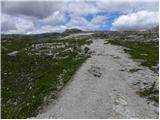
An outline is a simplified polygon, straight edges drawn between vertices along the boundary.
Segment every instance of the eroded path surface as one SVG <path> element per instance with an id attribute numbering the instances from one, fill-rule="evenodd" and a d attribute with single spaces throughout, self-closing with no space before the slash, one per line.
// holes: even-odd
<path id="1" fill-rule="evenodd" d="M 80 119 L 87 118 L 91 118 L 89 119 L 96 118 L 100 119 L 105 118 L 158 118 L 158 114 L 155 111 L 153 107 L 147 104 L 146 100 L 140 97 L 136 94 L 136 90 L 129 83 L 129 79 L 130 73 L 123 71 L 132 68 L 136 67 L 139 65 L 128 58 L 127 54 L 123 53 L 122 47 L 110 45 L 111 44 L 104 44 L 104 40 L 100 39 L 95 39 L 97 40 L 93 40 L 93 44 L 91 44 L 90 49 L 94 51 L 91 56 L 81 67 L 74 76 L 72 80 L 70 80 L 58 96 L 57 100 L 44 107 L 45 108 L 36 118 L 69 118 L 67 119 L 76 118 L 82 118 Z"/>

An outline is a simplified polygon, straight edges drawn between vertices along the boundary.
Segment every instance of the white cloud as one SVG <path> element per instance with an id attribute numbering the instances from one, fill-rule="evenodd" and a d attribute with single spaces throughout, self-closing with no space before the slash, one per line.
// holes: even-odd
<path id="1" fill-rule="evenodd" d="M 105 24 L 107 20 L 107 16 L 99 15 L 100 16 L 95 16 L 91 21 L 89 25 L 90 26 L 95 26 L 99 27 L 103 25 L 105 25 Z"/>
<path id="2" fill-rule="evenodd" d="M 139 12 L 127 14 L 128 15 L 122 15 L 116 19 L 114 21 L 112 24 L 112 30 L 143 30 L 155 27 L 156 26 L 159 24 L 158 16 L 158 12 L 143 11 L 139 11 Z"/>
<path id="3" fill-rule="evenodd" d="M 7 13 L 5 14 L 16 15 L 20 15 L 33 16 L 39 18 L 44 18 L 52 14 L 53 12 L 58 10 L 64 6 L 64 2 L 48 1 L 2 1 L 2 12 Z"/>
<path id="4" fill-rule="evenodd" d="M 124 13 L 128 13 L 140 11 L 145 10 L 154 11 L 158 11 L 158 0 L 118 0 L 120 1 L 114 0 L 99 0 L 101 1 L 96 1 L 97 8 L 102 11 L 112 12 L 116 12 L 116 11 Z"/>
<path id="5" fill-rule="evenodd" d="M 15 23 L 17 30 L 23 32 L 24 34 L 26 30 L 27 31 L 34 29 L 34 25 L 33 22 L 27 19 L 23 19 L 22 17 L 19 17 L 15 18 Z"/>
<path id="6" fill-rule="evenodd" d="M 72 17 L 68 23 L 66 24 L 68 28 L 75 28 L 73 27 L 78 28 L 82 28 L 80 29 L 85 30 L 83 29 L 85 25 L 86 26 L 88 23 L 88 21 L 81 16 L 72 16 Z"/>
<path id="7" fill-rule="evenodd" d="M 106 16 L 98 15 L 99 16 L 94 16 L 91 21 L 86 20 L 86 19 L 81 16 L 74 16 L 67 25 L 68 28 L 78 28 L 84 30 L 96 30 L 100 28 L 101 26 L 105 25 L 107 18 Z"/>
<path id="8" fill-rule="evenodd" d="M 34 29 L 34 25 L 33 20 L 32 22 L 29 18 L 22 16 L 24 17 L 20 16 L 22 17 L 18 16 L 12 16 L 4 14 L 2 14 L 2 25 L 1 23 L 2 27 L 2 32 L 7 33 L 23 33 L 23 34 L 30 30 Z"/>
<path id="9" fill-rule="evenodd" d="M 56 11 L 54 12 L 49 16 L 41 20 L 41 22 L 45 24 L 49 24 L 54 26 L 57 25 L 61 25 L 65 23 L 67 19 L 65 15 L 59 11 Z"/>
<path id="10" fill-rule="evenodd" d="M 58 26 L 54 26 L 46 25 L 47 26 L 42 26 L 38 29 L 33 29 L 32 31 L 28 31 L 27 34 L 36 34 L 50 32 L 63 32 L 66 28 L 67 30 L 66 26 L 62 25 Z"/>
<path id="11" fill-rule="evenodd" d="M 43 1 L 33 1 L 29 0 L 24 2 L 18 1 L 5 1 L 1 2 L 2 4 L 2 14 L 3 14 L 1 23 L 3 28 L 1 29 L 3 33 L 39 33 L 43 32 L 62 31 L 66 29 L 73 28 L 75 27 L 84 30 L 98 30 L 108 23 L 109 17 L 112 17 L 112 13 L 117 12 L 125 15 L 121 16 L 114 20 L 112 29 L 116 30 L 139 29 L 149 28 L 157 24 L 158 10 L 158 0 L 118 0 L 120 1 L 114 0 L 80 0 L 82 1 L 76 0 L 55 0 L 47 1 L 49 0 Z M 92 15 L 93 18 L 90 20 L 85 19 L 85 15 Z M 136 12 L 140 10 L 142 12 Z"/>
<path id="12" fill-rule="evenodd" d="M 13 20 L 9 17 L 11 16 L 6 15 L 2 14 L 4 15 L 1 15 L 1 25 L 2 23 L 1 28 L 2 31 L 15 30 L 16 28 L 15 24 L 13 24 Z"/>
<path id="13" fill-rule="evenodd" d="M 73 2 L 72 0 L 72 2 L 68 2 L 64 7 L 63 10 L 71 14 L 78 15 L 83 15 L 94 14 L 98 13 L 99 10 L 97 9 L 96 4 L 93 3 L 95 2 L 87 2 L 82 0 L 82 1 Z"/>

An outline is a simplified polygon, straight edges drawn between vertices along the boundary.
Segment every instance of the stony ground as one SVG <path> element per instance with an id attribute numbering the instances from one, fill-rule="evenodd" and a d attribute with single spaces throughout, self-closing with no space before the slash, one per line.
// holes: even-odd
<path id="1" fill-rule="evenodd" d="M 96 118 L 130 118 L 158 118 L 158 107 L 157 107 L 151 103 L 148 103 L 146 99 L 143 98 L 136 94 L 138 88 L 144 86 L 141 84 L 136 84 L 137 82 L 144 83 L 144 81 L 149 79 L 158 80 L 158 75 L 154 73 L 147 68 L 140 66 L 139 67 L 139 63 L 135 62 L 131 59 L 130 59 L 126 53 L 124 53 L 122 47 L 118 46 L 114 46 L 109 44 L 104 44 L 105 41 L 102 39 L 94 39 L 93 42 L 89 47 L 93 51 L 91 57 L 84 63 L 71 80 L 67 84 L 63 89 L 58 96 L 57 100 L 53 100 L 49 105 L 45 105 L 43 110 L 38 114 L 36 118 L 82 118 L 91 118 L 89 119 Z M 131 69 L 136 69 L 141 68 L 138 72 L 134 73 L 127 72 Z"/>

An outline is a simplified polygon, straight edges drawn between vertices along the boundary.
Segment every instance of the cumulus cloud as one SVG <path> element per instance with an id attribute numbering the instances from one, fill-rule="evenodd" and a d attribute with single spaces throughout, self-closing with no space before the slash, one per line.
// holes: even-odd
<path id="1" fill-rule="evenodd" d="M 34 16 L 39 18 L 43 18 L 48 16 L 52 14 L 55 11 L 61 11 L 76 14 L 82 15 L 87 14 L 95 14 L 99 12 L 107 11 L 112 12 L 114 11 L 129 12 L 144 10 L 154 11 L 158 11 L 158 0 L 80 0 L 82 1 L 76 0 L 62 0 L 40 1 L 37 0 L 33 1 L 2 1 L 2 11 L 5 13 L 12 15 L 19 14 L 23 15 Z"/>
<path id="2" fill-rule="evenodd" d="M 50 32 L 63 32 L 66 28 L 67 30 L 66 26 L 63 25 L 55 26 L 54 27 L 50 25 L 45 25 L 47 26 L 42 26 L 38 29 L 33 29 L 32 31 L 28 31 L 27 34 L 36 34 Z"/>
<path id="3" fill-rule="evenodd" d="M 56 11 L 54 12 L 49 16 L 43 19 L 42 18 L 42 23 L 47 24 L 53 25 L 53 26 L 57 25 L 61 25 L 65 23 L 67 20 L 67 19 L 64 13 L 58 12 L 60 11 Z"/>
<path id="4" fill-rule="evenodd" d="M 1 29 L 4 34 L 5 32 L 8 33 L 23 33 L 23 34 L 27 33 L 27 31 L 34 29 L 34 25 L 33 21 L 29 20 L 31 19 L 26 17 L 22 16 L 24 17 L 20 16 L 22 17 L 18 16 L 12 16 L 4 14 L 2 14 L 1 18 L 2 16 Z"/>
<path id="5" fill-rule="evenodd" d="M 9 30 L 15 30 L 16 28 L 15 23 L 14 25 L 12 20 L 9 16 L 5 15 L 2 15 L 1 18 L 1 22 L 2 26 L 1 24 L 1 30 L 5 32 Z"/>
<path id="6" fill-rule="evenodd" d="M 97 8 L 98 7 L 101 11 L 116 12 L 129 13 L 139 11 L 145 10 L 154 11 L 158 11 L 158 0 L 139 0 L 141 1 L 135 0 L 118 0 L 120 1 L 114 0 L 99 0 L 102 2 L 96 1 Z"/>
<path id="7" fill-rule="evenodd" d="M 94 2 L 78 1 L 80 2 L 68 2 L 66 5 L 63 10 L 71 14 L 82 15 L 95 14 L 99 12 L 99 10 Z"/>
<path id="8" fill-rule="evenodd" d="M 158 0 L 140 0 L 142 1 L 134 0 L 119 0 L 121 1 L 115 0 L 80 0 L 82 1 L 76 0 L 61 0 L 41 1 L 37 0 L 33 1 L 29 1 L 23 0 L 25 1 L 2 1 L 1 4 L 2 12 L 2 16 L 1 27 L 2 33 L 33 33 L 52 32 L 56 31 L 61 32 L 69 28 L 75 28 L 73 27 L 79 28 L 83 30 L 100 30 L 108 25 L 108 29 L 112 27 L 113 30 L 140 30 L 149 28 L 157 25 L 158 9 Z M 90 20 L 85 17 L 87 16 L 91 16 Z M 117 14 L 114 13 L 121 13 Z"/>
<path id="9" fill-rule="evenodd" d="M 2 1 L 2 12 L 12 15 L 20 15 L 18 14 L 23 15 L 32 16 L 40 18 L 44 18 L 52 14 L 53 12 L 54 11 L 59 10 L 62 6 L 63 8 L 63 4 L 62 2 L 42 1 L 13 1 L 15 2 L 9 1 Z"/>
<path id="10" fill-rule="evenodd" d="M 91 30 L 95 30 L 99 29 L 99 28 L 104 26 L 105 24 L 106 26 L 107 21 L 107 17 L 106 16 L 98 15 L 100 16 L 95 16 L 88 24 L 86 27 L 88 27 L 85 29 Z"/>
<path id="11" fill-rule="evenodd" d="M 139 12 L 127 14 L 128 15 L 123 15 L 114 20 L 114 22 L 112 24 L 112 30 L 143 30 L 155 27 L 159 24 L 158 21 L 159 23 L 158 16 L 158 12 L 143 11 L 139 11 Z"/>
<path id="12" fill-rule="evenodd" d="M 74 18 L 73 16 L 67 24 L 66 24 L 68 28 L 78 28 L 84 30 L 85 25 L 89 24 L 88 23 L 88 21 L 84 18 L 81 16 L 74 16 Z"/>
<path id="13" fill-rule="evenodd" d="M 28 31 L 34 29 L 34 25 L 32 21 L 18 17 L 18 18 L 15 19 L 16 23 L 15 22 L 16 27 L 20 32 L 25 33 L 25 31 Z"/>
<path id="14" fill-rule="evenodd" d="M 69 28 L 78 28 L 84 30 L 90 30 L 88 31 L 92 30 L 95 30 L 100 29 L 98 28 L 104 25 L 105 25 L 106 21 L 107 21 L 107 17 L 106 16 L 102 16 L 101 15 L 93 17 L 91 21 L 86 20 L 84 17 L 80 16 L 74 16 L 66 26 Z"/>

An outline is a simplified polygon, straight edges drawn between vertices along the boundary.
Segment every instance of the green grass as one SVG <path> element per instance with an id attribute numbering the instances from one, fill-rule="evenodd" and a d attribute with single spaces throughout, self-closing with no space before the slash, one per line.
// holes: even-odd
<path id="1" fill-rule="evenodd" d="M 128 49 L 124 49 L 124 51 L 131 55 L 131 58 L 141 60 L 143 60 L 143 62 L 141 62 L 141 65 L 149 67 L 152 71 L 153 69 L 154 71 L 153 66 L 157 66 L 158 61 L 159 57 L 159 50 L 158 43 L 159 45 L 158 41 L 147 42 L 139 41 L 130 41 L 114 40 L 110 40 L 109 42 L 114 45 L 118 45 L 123 46 L 129 48 L 129 51 Z"/>
<path id="2" fill-rule="evenodd" d="M 159 90 L 156 89 L 153 83 L 152 87 L 146 88 L 137 92 L 141 97 L 145 97 L 149 100 L 154 101 L 157 103 L 159 103 Z"/>
<path id="3" fill-rule="evenodd" d="M 1 68 L 2 72 L 1 85 L 2 83 L 1 92 L 2 99 L 1 112 L 1 117 L 10 119 L 19 118 L 28 118 L 36 115 L 38 111 L 38 107 L 42 105 L 45 102 L 43 98 L 47 96 L 51 93 L 55 93 L 53 97 L 56 97 L 56 93 L 60 90 L 59 87 L 62 88 L 68 80 L 70 80 L 73 75 L 76 71 L 81 65 L 88 57 L 87 53 L 85 54 L 81 54 L 79 59 L 75 59 L 81 51 L 80 47 L 83 45 L 92 43 L 84 39 L 78 41 L 72 40 L 53 41 L 49 41 L 55 43 L 68 43 L 69 45 L 62 49 L 58 48 L 53 50 L 53 55 L 49 56 L 45 54 L 37 55 L 30 49 L 32 44 L 36 44 L 40 42 L 30 42 L 24 41 L 26 42 L 20 41 L 15 41 L 7 43 L 7 42 L 1 44 L 2 48 L 1 59 L 2 57 L 2 63 Z M 55 52 L 59 52 L 61 56 L 66 55 L 69 57 L 62 59 L 58 59 L 53 57 Z M 14 51 L 21 51 L 15 56 L 9 56 L 8 53 Z M 75 51 L 63 51 L 69 48 L 73 48 Z M 63 73 L 63 77 L 61 81 L 59 80 L 59 76 Z M 32 55 L 28 54 L 28 53 L 32 52 Z M 29 49 L 23 49 L 27 47 Z M 41 49 L 37 50 L 41 52 Z M 65 70 L 65 73 L 62 72 Z M 76 49 L 74 49 L 76 45 Z"/>
<path id="4" fill-rule="evenodd" d="M 142 69 L 130 69 L 129 72 L 132 73 L 136 72 Z"/>
<path id="5" fill-rule="evenodd" d="M 114 45 L 118 45 L 123 46 L 129 49 L 124 49 L 124 51 L 130 55 L 132 59 L 137 60 L 141 60 L 141 65 L 145 66 L 154 71 L 154 72 L 158 72 L 159 71 L 152 66 L 157 66 L 157 63 L 159 59 L 159 46 L 158 48 L 159 43 L 158 41 L 154 41 L 148 42 L 140 41 L 118 40 L 110 40 L 109 42 Z M 147 98 L 147 99 L 158 103 L 159 101 L 159 91 L 155 86 L 155 82 L 152 87 L 145 87 L 144 89 L 137 92 L 140 96 Z M 128 71 L 131 73 L 132 73 L 136 72 L 141 69 L 132 69 Z"/>

